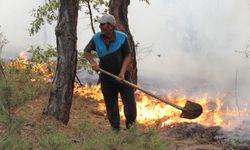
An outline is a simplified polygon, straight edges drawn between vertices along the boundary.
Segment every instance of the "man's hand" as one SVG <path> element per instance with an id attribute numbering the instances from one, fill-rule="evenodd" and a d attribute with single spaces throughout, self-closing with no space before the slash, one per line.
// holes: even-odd
<path id="1" fill-rule="evenodd" d="M 99 72 L 100 68 L 98 64 L 95 62 L 93 54 L 92 54 L 89 52 L 84 52 L 85 59 L 86 58 L 89 62 L 90 64 L 92 69 L 97 72 Z"/>
<path id="2" fill-rule="evenodd" d="M 92 69 L 97 72 L 99 72 L 100 68 L 98 64 L 97 66 L 96 62 L 95 64 L 91 64 Z"/>
<path id="3" fill-rule="evenodd" d="M 121 73 L 117 76 L 121 79 L 117 79 L 118 81 L 122 83 L 122 82 L 125 78 L 125 77 L 124 73 Z"/>

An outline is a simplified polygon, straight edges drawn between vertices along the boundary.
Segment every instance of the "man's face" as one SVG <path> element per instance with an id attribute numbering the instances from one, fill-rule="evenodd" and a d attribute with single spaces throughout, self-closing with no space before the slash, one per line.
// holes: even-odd
<path id="1" fill-rule="evenodd" d="M 113 30 L 113 25 L 112 25 L 108 23 L 100 23 L 99 28 L 100 26 L 101 32 L 102 34 L 106 34 L 112 32 Z"/>

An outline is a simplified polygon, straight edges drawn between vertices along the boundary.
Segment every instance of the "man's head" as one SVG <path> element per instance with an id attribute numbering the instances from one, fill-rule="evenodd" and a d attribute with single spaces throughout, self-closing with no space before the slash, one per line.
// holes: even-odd
<path id="1" fill-rule="evenodd" d="M 114 29 L 115 29 L 116 23 L 114 16 L 113 16 L 109 14 L 106 14 L 104 15 L 100 18 L 97 20 L 100 24 L 99 26 L 101 30 L 102 34 L 108 35 L 107 34 L 113 33 Z"/>
<path id="2" fill-rule="evenodd" d="M 112 15 L 108 14 L 104 14 L 102 17 L 97 20 L 97 22 L 101 23 L 100 24 L 104 23 L 108 23 L 114 26 L 116 26 L 116 24 L 115 17 Z"/>

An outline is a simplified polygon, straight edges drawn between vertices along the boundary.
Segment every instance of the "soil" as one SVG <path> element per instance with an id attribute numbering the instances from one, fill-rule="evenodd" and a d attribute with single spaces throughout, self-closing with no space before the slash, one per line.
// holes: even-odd
<path id="1" fill-rule="evenodd" d="M 162 128 L 158 127 L 158 131 L 163 141 L 165 141 L 170 144 L 168 144 L 168 149 L 173 150 L 214 150 L 231 149 L 230 144 L 223 139 L 225 139 L 219 127 L 209 127 L 207 128 L 195 123 L 178 123 Z M 77 123 L 82 116 L 80 116 L 84 114 L 95 127 L 101 129 L 110 130 L 110 127 L 106 115 L 105 111 L 99 111 L 95 108 L 97 108 L 98 102 L 90 99 L 85 99 L 81 97 L 74 97 L 72 105 L 71 110 L 70 120 L 67 126 L 60 123 L 57 124 L 58 128 L 74 141 L 74 130 L 73 126 Z M 24 130 L 25 134 L 33 134 L 31 129 L 45 122 L 49 122 L 52 118 L 44 117 L 43 112 L 46 108 L 48 100 L 48 95 L 43 95 L 34 100 L 28 102 L 22 106 L 12 111 L 14 114 L 22 116 L 27 120 L 28 120 L 25 124 Z M 238 147 L 235 149 L 241 149 L 247 150 L 248 147 Z M 146 127 L 143 125 L 138 125 L 138 128 L 144 129 Z M 0 133 L 2 130 L 1 125 L 0 127 Z M 124 121 L 120 123 L 124 125 Z M 121 128 L 125 128 L 124 126 Z"/>

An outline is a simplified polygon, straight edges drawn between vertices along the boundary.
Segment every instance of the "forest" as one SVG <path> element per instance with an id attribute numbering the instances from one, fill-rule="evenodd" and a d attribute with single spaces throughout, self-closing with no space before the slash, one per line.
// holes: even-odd
<path id="1" fill-rule="evenodd" d="M 245 150 L 250 149 L 249 133 L 250 129 L 249 122 L 250 111 L 249 106 L 249 95 L 247 94 L 249 66 L 245 69 L 241 66 L 235 70 L 229 70 L 225 62 L 220 63 L 221 66 L 226 66 L 225 70 L 216 69 L 217 60 L 221 57 L 210 51 L 204 53 L 203 41 L 199 39 L 202 31 L 195 27 L 192 19 L 187 20 L 187 32 L 184 37 L 185 42 L 179 43 L 185 51 L 175 52 L 169 57 L 178 55 L 179 59 L 169 58 L 164 62 L 165 57 L 163 51 L 155 52 L 153 45 L 143 46 L 134 36 L 130 26 L 129 7 L 133 4 L 128 0 L 45 0 L 45 3 L 33 8 L 30 14 L 32 18 L 27 31 L 31 38 L 40 32 L 46 24 L 54 28 L 55 45 L 37 46 L 31 46 L 26 50 L 19 53 L 17 57 L 9 58 L 0 58 L 0 149 L 57 149 L 74 150 L 78 149 L 123 150 L 143 149 L 156 150 L 174 149 L 183 150 L 213 150 L 230 149 Z M 116 19 L 115 30 L 122 32 L 126 35 L 130 50 L 131 59 L 126 69 L 131 75 L 130 82 L 119 77 L 114 77 L 122 83 L 135 88 L 134 93 L 137 111 L 136 123 L 128 128 L 126 124 L 126 115 L 122 97 L 118 96 L 118 108 L 121 126 L 119 132 L 114 131 L 110 126 L 109 119 L 99 77 L 100 73 L 93 72 L 93 66 L 82 49 L 78 47 L 79 16 L 85 16 L 88 21 L 88 32 L 95 36 L 101 26 L 99 20 L 103 14 L 111 14 Z M 239 50 L 235 49 L 232 55 L 237 57 L 234 61 L 242 62 L 248 61 L 249 52 L 247 43 Z M 2 27 L 0 25 L 0 56 L 8 45 L 9 41 Z M 151 7 L 155 1 L 139 0 L 141 4 Z M 99 62 L 98 53 L 93 52 L 94 61 Z M 205 56 L 210 61 L 210 65 L 203 64 Z M 142 74 L 141 67 L 143 63 L 152 65 L 146 66 Z M 162 60 L 161 66 L 153 63 Z M 148 69 L 150 73 L 146 76 L 142 76 Z M 164 76 L 166 80 L 161 80 L 159 76 Z M 215 72 L 209 70 L 212 65 Z M 162 67 L 159 72 L 155 69 Z M 168 67 L 173 67 L 167 72 Z"/>

